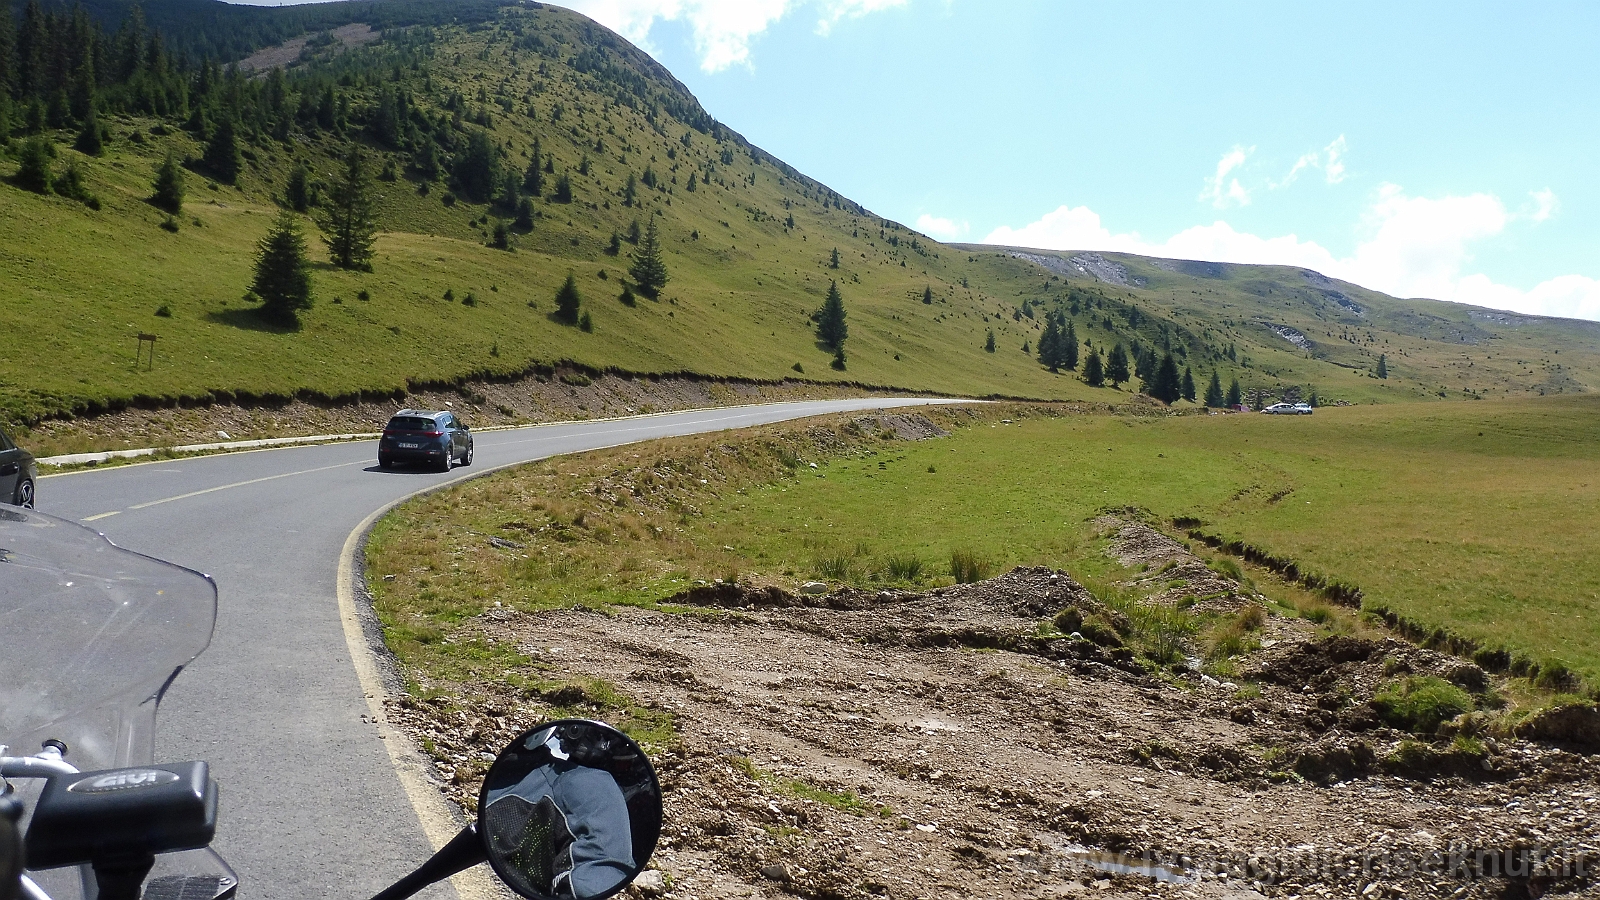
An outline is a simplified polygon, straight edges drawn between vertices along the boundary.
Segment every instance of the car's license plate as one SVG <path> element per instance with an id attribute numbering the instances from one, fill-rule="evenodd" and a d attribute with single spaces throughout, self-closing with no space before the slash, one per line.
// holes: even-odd
<path id="1" fill-rule="evenodd" d="M 399 444 L 399 448 L 406 449 L 418 449 L 421 445 L 417 443 L 407 443 L 403 442 Z"/>

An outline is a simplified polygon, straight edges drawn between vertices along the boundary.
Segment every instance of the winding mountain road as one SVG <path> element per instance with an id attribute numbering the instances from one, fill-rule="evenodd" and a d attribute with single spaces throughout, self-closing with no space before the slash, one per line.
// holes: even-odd
<path id="1" fill-rule="evenodd" d="M 405 785 L 387 743 L 405 740 L 370 715 L 371 659 L 351 652 L 340 596 L 359 575 L 347 565 L 355 534 L 379 510 L 418 491 L 490 469 L 558 455 L 664 437 L 737 428 L 829 413 L 949 402 L 881 399 L 784 403 L 686 412 L 478 433 L 474 466 L 447 474 L 376 467 L 374 441 L 273 449 L 78 472 L 41 480 L 39 510 L 88 523 L 122 546 L 209 573 L 220 586 L 219 614 L 211 647 L 175 682 L 162 707 L 157 753 L 158 760 L 208 759 L 223 791 L 216 848 L 241 876 L 240 896 L 252 900 L 370 897 L 426 858 L 439 838 L 440 822 L 430 822 L 415 779 Z M 419 896 L 441 900 L 455 894 L 447 884 Z"/>

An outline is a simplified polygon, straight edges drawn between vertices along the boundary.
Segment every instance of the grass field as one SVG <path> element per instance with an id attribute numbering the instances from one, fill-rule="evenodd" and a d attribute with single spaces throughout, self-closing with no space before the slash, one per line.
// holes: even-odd
<path id="1" fill-rule="evenodd" d="M 737 577 L 792 586 L 812 578 L 865 585 L 949 583 L 953 557 L 990 574 L 1020 563 L 1063 567 L 1091 583 L 1120 576 L 1088 525 L 1099 513 L 1133 507 L 1161 519 L 1198 518 L 1208 533 L 1239 539 L 1364 590 L 1365 602 L 1545 664 L 1560 663 L 1595 684 L 1600 680 L 1600 566 L 1587 546 L 1600 516 L 1600 484 L 1592 477 L 1600 446 L 1600 399 L 1553 398 L 1531 402 L 1379 406 L 1321 411 L 1313 417 L 1084 415 L 1018 407 L 987 410 L 946 439 L 907 443 L 852 433 L 839 419 L 824 433 L 798 426 L 683 440 L 556 460 L 485 478 L 402 507 L 377 528 L 368 556 L 379 608 L 401 657 L 419 663 L 458 655 L 444 642 L 455 623 L 496 603 L 527 609 L 576 604 L 655 603 L 697 580 Z M 493 552 L 481 535 L 495 535 L 526 545 L 515 553 Z M 1288 606 L 1312 599 L 1281 584 L 1267 592 Z"/>

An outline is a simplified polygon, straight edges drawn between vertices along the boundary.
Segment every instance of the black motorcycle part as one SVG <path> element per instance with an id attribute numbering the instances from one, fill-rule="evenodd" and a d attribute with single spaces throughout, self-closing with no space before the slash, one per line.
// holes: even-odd
<path id="1" fill-rule="evenodd" d="M 0 786 L 0 900 L 14 900 L 20 893 L 20 878 L 23 866 L 21 841 L 16 826 L 22 812 L 21 802 L 8 792 L 10 786 Z"/>
<path id="2" fill-rule="evenodd" d="M 474 824 L 466 827 L 419 868 L 375 896 L 372 900 L 405 900 L 430 885 L 487 860 L 485 847 Z"/>
<path id="3" fill-rule="evenodd" d="M 109 867 L 155 854 L 204 847 L 214 838 L 217 810 L 217 789 L 205 762 L 187 762 L 56 776 L 48 781 L 38 801 L 24 842 L 28 868 L 45 869 L 91 862 Z"/>

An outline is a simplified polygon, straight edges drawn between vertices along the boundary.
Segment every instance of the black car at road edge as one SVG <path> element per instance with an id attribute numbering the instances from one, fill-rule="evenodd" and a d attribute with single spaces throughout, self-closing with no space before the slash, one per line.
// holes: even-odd
<path id="1" fill-rule="evenodd" d="M 380 467 L 385 468 L 404 462 L 423 462 L 441 471 L 448 471 L 455 462 L 470 467 L 473 456 L 473 438 L 467 426 L 452 412 L 403 409 L 393 415 L 383 430 L 379 445 L 377 459 Z"/>
<path id="2" fill-rule="evenodd" d="M 4 431 L 0 429 L 0 500 L 22 507 L 31 508 L 35 505 L 35 494 L 38 475 L 36 461 L 32 454 L 16 445 Z"/>

